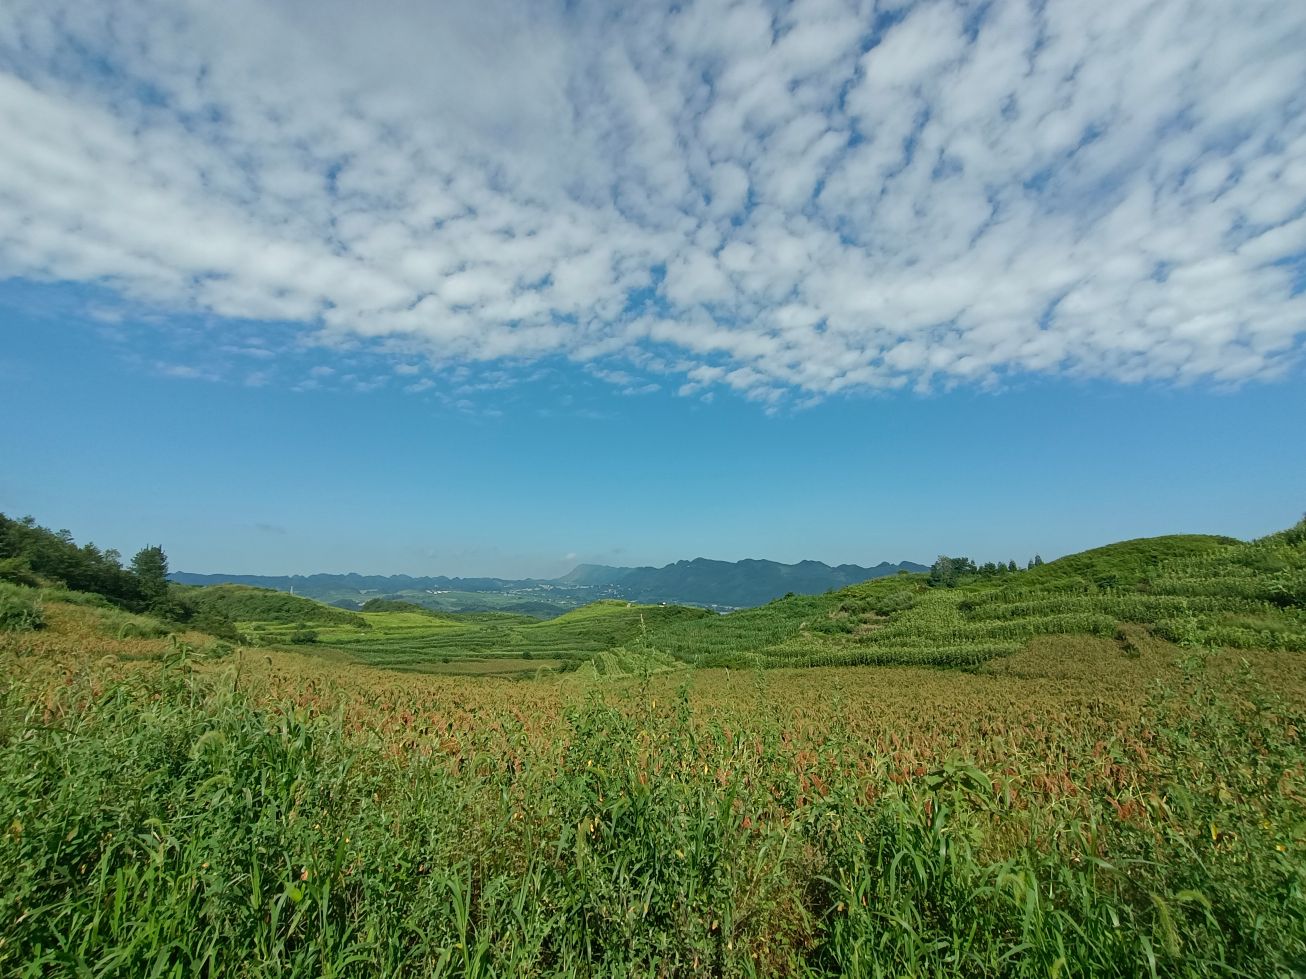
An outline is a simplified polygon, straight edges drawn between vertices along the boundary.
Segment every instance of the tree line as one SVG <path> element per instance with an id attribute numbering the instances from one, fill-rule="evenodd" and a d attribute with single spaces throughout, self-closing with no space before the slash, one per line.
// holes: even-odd
<path id="1" fill-rule="evenodd" d="M 93 543 L 78 545 L 68 529 L 54 530 L 38 525 L 33 517 L 12 518 L 0 512 L 0 579 L 31 587 L 62 587 L 68 590 L 98 594 L 119 607 L 177 623 L 186 624 L 218 636 L 236 638 L 235 625 L 213 610 L 202 608 L 187 595 L 188 589 L 170 582 L 167 554 L 160 545 L 147 545 L 135 553 L 127 567 L 123 566 L 121 553 L 114 549 L 101 549 Z"/>
<path id="2" fill-rule="evenodd" d="M 929 585 L 933 587 L 955 587 L 962 579 L 975 577 L 989 578 L 1017 572 L 1019 568 L 1015 560 L 1010 560 L 1006 563 L 990 561 L 978 566 L 971 558 L 940 555 L 931 567 L 928 578 Z M 1025 564 L 1027 569 L 1043 565 L 1043 559 L 1037 554 Z"/>

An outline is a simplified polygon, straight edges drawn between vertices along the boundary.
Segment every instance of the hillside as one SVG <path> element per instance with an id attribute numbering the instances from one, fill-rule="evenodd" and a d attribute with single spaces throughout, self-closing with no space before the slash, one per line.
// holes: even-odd
<path id="1" fill-rule="evenodd" d="M 366 621 L 359 615 L 299 596 L 274 590 L 243 585 L 223 584 L 202 588 L 193 588 L 185 593 L 198 607 L 224 616 L 234 622 L 258 622 L 292 624 L 335 624 L 364 626 Z"/>
<path id="2" fill-rule="evenodd" d="M 884 578 L 821 596 L 796 596 L 730 614 L 717 621 L 676 623 L 653 632 L 649 647 L 701 665 L 801 666 L 912 663 L 974 667 L 1022 648 L 1033 636 L 1055 634 L 1085 634 L 1116 638 L 1126 648 L 1148 634 L 1192 646 L 1306 650 L 1306 524 L 1250 543 L 1209 536 L 1160 537 L 1116 543 L 998 578 L 970 577 L 953 588 L 930 588 L 924 576 Z"/>
<path id="3" fill-rule="evenodd" d="M 417 604 L 374 599 L 361 614 L 346 613 L 297 596 L 230 585 L 197 590 L 204 604 L 239 623 L 247 638 L 265 645 L 293 642 L 370 665 L 409 670 L 511 669 L 510 660 L 520 660 L 518 669 L 571 668 L 602 653 L 637 651 L 651 662 L 714 666 L 810 666 L 904 664 L 977 668 L 1023 649 L 1037 635 L 1089 635 L 1114 640 L 1124 649 L 1136 649 L 1154 639 L 1194 646 L 1306 650 L 1306 553 L 1301 526 L 1251 543 L 1204 535 L 1160 537 L 1119 542 L 1020 571 L 964 575 L 952 587 L 934 586 L 924 573 L 881 577 L 817 595 L 793 595 L 721 616 L 692 608 L 602 600 L 545 621 L 503 614 L 435 614 Z"/>

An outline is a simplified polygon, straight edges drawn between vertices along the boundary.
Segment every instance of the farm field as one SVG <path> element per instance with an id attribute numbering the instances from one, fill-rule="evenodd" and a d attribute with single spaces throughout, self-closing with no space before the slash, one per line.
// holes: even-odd
<path id="1" fill-rule="evenodd" d="M 395 670 L 466 673 L 478 671 L 475 664 L 482 664 L 485 672 L 534 672 L 540 669 L 575 669 L 604 653 L 630 645 L 643 646 L 652 630 L 675 623 L 716 617 L 701 609 L 673 606 L 643 606 L 623 601 L 600 601 L 546 620 L 506 613 L 440 614 L 393 601 L 385 610 L 350 613 L 299 598 L 270 619 L 236 618 L 254 602 L 286 603 L 287 595 L 231 586 L 208 588 L 201 601 L 232 616 L 239 631 L 251 644 L 298 648 L 309 654 Z"/>
<path id="2" fill-rule="evenodd" d="M 318 623 L 313 643 L 237 644 L 132 615 L 78 593 L 4 586 L 0 658 L 6 679 L 0 714 L 0 900 L 0 972 L 16 975 L 426 976 L 431 975 L 1286 976 L 1306 969 L 1306 662 L 1300 650 L 1305 525 L 1248 545 L 1219 538 L 1167 538 L 1114 545 L 1006 576 L 939 586 L 912 575 L 725 616 L 601 603 L 553 620 L 451 619 L 392 610 Z M 425 672 L 432 663 L 469 669 L 491 659 L 539 664 L 530 676 L 463 676 Z M 299 622 L 262 619 L 273 637 Z"/>

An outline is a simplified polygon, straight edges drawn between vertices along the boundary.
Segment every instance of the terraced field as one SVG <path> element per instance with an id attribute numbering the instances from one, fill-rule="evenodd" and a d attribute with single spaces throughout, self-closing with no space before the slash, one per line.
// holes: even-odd
<path id="1" fill-rule="evenodd" d="M 310 655 L 341 656 L 353 662 L 381 668 L 422 672 L 485 673 L 534 672 L 540 669 L 575 669 L 598 654 L 644 643 L 650 632 L 668 624 L 714 617 L 712 612 L 677 606 L 644 606 L 604 600 L 544 621 L 525 616 L 499 613 L 448 615 L 419 611 L 356 612 L 357 623 L 313 623 L 310 610 L 303 611 L 306 618 L 293 623 L 239 621 L 241 630 L 261 645 L 295 645 Z M 294 644 L 294 635 L 308 631 L 314 636 L 311 642 Z"/>
<path id="2" fill-rule="evenodd" d="M 880 579 L 824 596 L 795 597 L 731 614 L 720 621 L 683 621 L 653 631 L 648 645 L 699 665 L 809 666 L 899 664 L 972 667 L 1022 649 L 1033 636 L 1066 634 L 1104 636 L 1128 645 L 1137 627 L 1179 644 L 1306 651 L 1306 533 L 1301 526 L 1249 543 L 1218 537 L 1194 536 L 1153 538 L 1110 545 L 996 579 L 975 579 L 954 588 L 930 588 L 922 575 Z"/>

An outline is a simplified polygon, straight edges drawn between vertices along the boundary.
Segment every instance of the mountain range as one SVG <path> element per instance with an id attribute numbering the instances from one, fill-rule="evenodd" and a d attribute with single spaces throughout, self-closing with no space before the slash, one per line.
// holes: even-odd
<path id="1" fill-rule="evenodd" d="M 376 597 L 401 597 L 439 608 L 526 610 L 533 605 L 537 615 L 555 607 L 558 611 L 599 598 L 617 598 L 644 603 L 682 603 L 727 609 L 760 605 L 789 593 L 815 594 L 873 578 L 904 572 L 926 572 L 927 566 L 905 561 L 897 564 L 885 562 L 869 567 L 845 564 L 833 567 L 815 560 L 791 564 L 751 559 L 732 562 L 695 558 L 659 567 L 617 567 L 583 564 L 557 579 L 464 578 L 443 576 L 332 574 L 276 576 L 174 572 L 172 581 L 189 585 L 233 583 L 288 591 L 351 608 Z"/>
<path id="2" fill-rule="evenodd" d="M 558 583 L 615 589 L 623 598 L 643 602 L 670 602 L 737 607 L 760 605 L 789 593 L 814 594 L 902 571 L 916 572 L 929 570 L 927 566 L 905 561 L 895 565 L 885 561 L 870 568 L 846 564 L 833 567 L 818 561 L 804 561 L 790 565 L 771 561 L 750 559 L 733 562 L 697 558 L 677 562 L 661 567 L 614 567 L 599 565 L 581 565 L 559 579 Z"/>

